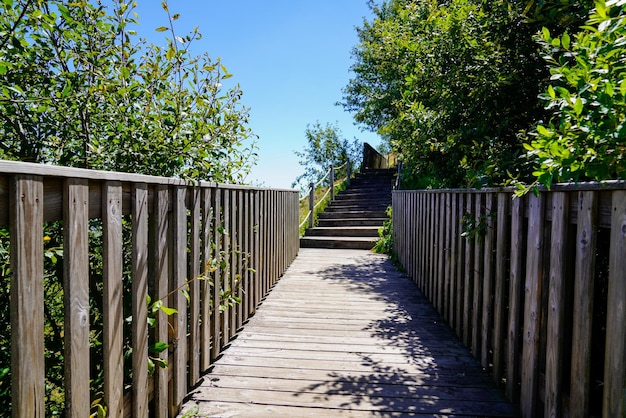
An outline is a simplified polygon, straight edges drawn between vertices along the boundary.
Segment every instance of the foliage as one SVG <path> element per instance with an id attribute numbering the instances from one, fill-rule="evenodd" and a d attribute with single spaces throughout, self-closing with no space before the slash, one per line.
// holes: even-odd
<path id="1" fill-rule="evenodd" d="M 180 37 L 173 28 L 179 14 L 171 14 L 165 1 L 162 5 L 169 23 L 156 31 L 170 33 L 166 46 L 153 45 L 137 38 L 135 28 L 138 22 L 133 3 L 114 0 L 109 9 L 98 2 L 76 1 L 13 0 L 0 3 L 0 134 L 3 138 L 0 148 L 0 158 L 100 169 L 208 179 L 219 181 L 241 181 L 249 168 L 254 154 L 254 145 L 247 143 L 254 137 L 247 125 L 248 111 L 239 103 L 242 93 L 238 86 L 226 90 L 222 88 L 223 81 L 231 77 L 224 66 L 207 55 L 195 56 L 190 53 L 191 44 L 201 36 L 197 30 Z"/>
<path id="2" fill-rule="evenodd" d="M 584 2 L 565 1 L 553 8 L 554 2 L 515 2 L 503 0 L 453 0 L 444 2 L 432 0 L 388 0 L 378 6 L 370 2 L 374 18 L 358 29 L 359 43 L 353 51 L 355 76 L 344 89 L 344 108 L 355 113 L 356 120 L 386 138 L 409 172 L 402 182 L 410 186 L 441 187 L 476 186 L 501 183 L 508 179 L 507 171 L 515 175 L 524 175 L 518 157 L 523 151 L 518 132 L 529 128 L 546 113 L 536 98 L 548 79 L 545 65 L 537 53 L 537 46 L 533 37 L 541 25 L 563 28 L 578 20 L 579 9 L 585 10 Z M 562 11 L 568 11 L 567 18 L 562 18 Z"/>
<path id="3" fill-rule="evenodd" d="M 376 242 L 373 251 L 382 254 L 393 255 L 393 230 L 392 209 L 391 205 L 386 211 L 388 219 L 384 221 L 383 227 L 379 228 L 378 232 L 379 238 Z"/>
<path id="4" fill-rule="evenodd" d="M 299 164 L 304 166 L 305 170 L 303 174 L 297 177 L 293 185 L 294 186 L 302 180 L 310 182 L 317 182 L 323 177 L 330 166 L 341 166 L 349 160 L 354 170 L 355 162 L 359 161 L 361 150 L 361 146 L 359 142 L 356 138 L 351 142 L 344 138 L 337 124 L 332 124 L 328 123 L 324 126 L 318 121 L 313 125 L 307 125 L 305 135 L 308 143 L 303 151 L 295 151 L 296 156 L 300 158 Z"/>
<path id="5" fill-rule="evenodd" d="M 626 0 L 613 1 L 596 1 L 596 8 L 581 31 L 572 36 L 566 32 L 559 36 L 553 36 L 546 27 L 539 38 L 550 69 L 551 83 L 541 97 L 552 114 L 547 123 L 539 123 L 529 142 L 525 144 L 529 158 L 537 165 L 533 174 L 536 178 L 535 184 L 542 184 L 548 187 L 554 182 L 622 178 L 626 176 L 625 142 L 626 136 L 626 65 L 624 61 L 626 30 Z M 527 187 L 520 185 L 520 190 L 525 191 Z"/>
<path id="6" fill-rule="evenodd" d="M 221 62 L 207 55 L 193 56 L 191 45 L 202 36 L 197 29 L 181 37 L 174 29 L 179 15 L 170 12 L 167 1 L 161 2 L 167 24 L 155 29 L 168 35 L 164 47 L 138 38 L 135 30 L 139 22 L 134 3 L 121 0 L 106 2 L 80 0 L 2 0 L 0 7 L 0 158 L 87 168 L 211 180 L 222 182 L 242 182 L 255 159 L 255 136 L 247 125 L 249 110 L 241 105 L 242 92 L 238 85 L 228 88 L 223 86 L 231 76 Z M 62 415 L 64 399 L 63 282 L 63 222 L 54 222 L 44 225 L 44 263 L 46 375 L 46 410 L 48 415 Z M 103 382 L 102 311 L 102 223 L 92 219 L 89 226 L 90 341 L 92 406 L 95 416 L 105 414 L 106 408 L 99 399 Z M 0 297 L 0 373 L 0 409 L 10 412 L 10 396 L 9 239 L 7 229 L 0 229 L 0 280 L 3 285 Z M 126 313 L 130 308 L 130 223 L 124 217 L 124 303 Z M 151 365 L 166 366 L 156 355 L 167 348 L 167 343 L 151 339 Z M 228 288 L 217 303 L 236 304 L 238 299 Z M 161 301 L 154 301 L 150 307 L 149 322 L 158 311 L 168 311 Z M 125 351 L 130 357 L 129 330 L 125 328 Z M 130 368 L 126 364 L 126 385 L 130 380 Z"/>

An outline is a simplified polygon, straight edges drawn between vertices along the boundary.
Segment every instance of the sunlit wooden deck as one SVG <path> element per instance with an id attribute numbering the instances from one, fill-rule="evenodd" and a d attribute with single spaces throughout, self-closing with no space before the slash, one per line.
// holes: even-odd
<path id="1" fill-rule="evenodd" d="M 299 255 L 251 319 L 186 399 L 181 416 L 288 416 L 293 417 L 320 416 L 515 416 L 516 412 L 480 365 L 445 324 L 416 286 L 385 257 L 362 250 L 301 249 Z"/>

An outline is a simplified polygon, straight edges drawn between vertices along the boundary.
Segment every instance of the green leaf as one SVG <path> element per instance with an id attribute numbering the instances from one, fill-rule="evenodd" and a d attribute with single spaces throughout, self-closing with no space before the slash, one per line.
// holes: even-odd
<path id="1" fill-rule="evenodd" d="M 570 44 L 571 39 L 567 32 L 563 34 L 561 38 L 561 43 L 564 49 L 565 49 L 569 50 Z"/>
<path id="2" fill-rule="evenodd" d="M 165 306 L 161 306 L 160 309 L 163 312 L 168 316 L 170 316 L 177 313 L 177 310 L 173 308 L 169 308 Z"/>
<path id="3" fill-rule="evenodd" d="M 165 26 L 161 26 L 155 29 L 157 30 L 155 31 L 160 32 L 164 32 L 168 30 L 169 29 Z"/>
<path id="4" fill-rule="evenodd" d="M 551 84 L 550 86 L 549 84 L 548 89 L 548 93 L 551 98 L 554 99 L 556 98 L 556 94 L 554 89 Z"/>
<path id="5" fill-rule="evenodd" d="M 151 346 L 150 348 L 150 352 L 153 353 L 160 353 L 164 351 L 168 348 L 168 344 L 163 342 L 158 342 Z"/>
<path id="6" fill-rule="evenodd" d="M 576 114 L 578 116 L 582 113 L 583 109 L 583 102 L 581 98 L 579 97 L 578 96 L 574 104 L 574 107 L 573 107 Z"/>
<path id="7" fill-rule="evenodd" d="M 166 53 L 166 59 L 169 60 L 173 59 L 176 54 L 176 52 L 172 45 L 171 44 Z"/>
<path id="8" fill-rule="evenodd" d="M 153 363 L 157 365 L 160 368 L 166 368 L 168 367 L 168 363 L 166 359 L 155 357 L 156 358 L 152 358 Z"/>
<path id="9" fill-rule="evenodd" d="M 537 130 L 538 134 L 543 135 L 541 136 L 549 137 L 550 135 L 549 131 L 542 125 L 537 125 Z"/>

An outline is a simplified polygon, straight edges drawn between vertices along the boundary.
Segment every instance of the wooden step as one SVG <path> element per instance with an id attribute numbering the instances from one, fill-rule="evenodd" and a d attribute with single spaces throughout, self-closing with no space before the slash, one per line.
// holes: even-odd
<path id="1" fill-rule="evenodd" d="M 365 218 L 386 218 L 386 212 L 383 210 L 376 211 L 356 210 L 351 210 L 347 211 L 343 211 L 325 212 L 319 213 L 319 219 L 334 219 Z"/>
<path id="2" fill-rule="evenodd" d="M 375 244 L 376 238 L 368 237 L 309 237 L 305 236 L 300 238 L 300 248 L 320 248 L 343 249 L 360 249 L 371 250 Z"/>
<path id="3" fill-rule="evenodd" d="M 353 237 L 370 237 L 377 238 L 379 227 L 375 226 L 348 226 L 350 227 L 341 226 L 339 227 L 316 227 L 307 229 L 305 236 L 322 236 Z"/>
<path id="4" fill-rule="evenodd" d="M 335 219 L 328 218 L 330 219 L 318 219 L 318 226 L 323 227 L 342 227 L 365 226 L 374 226 L 381 227 L 387 218 L 355 218 L 345 219 L 341 218 Z"/>

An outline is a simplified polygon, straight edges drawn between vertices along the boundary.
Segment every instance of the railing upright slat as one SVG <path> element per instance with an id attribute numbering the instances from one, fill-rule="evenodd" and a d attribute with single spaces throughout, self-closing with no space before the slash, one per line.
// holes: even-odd
<path id="1" fill-rule="evenodd" d="M 41 418 L 45 417 L 44 406 L 45 391 L 44 338 L 43 243 L 44 191 L 42 178 L 28 175 L 17 175 L 11 178 L 10 204 L 10 233 L 11 245 L 10 249 L 11 277 L 11 368 L 13 417 L 26 418 Z"/>
<path id="2" fill-rule="evenodd" d="M 237 296 L 238 286 L 236 282 L 237 266 L 237 258 L 239 233 L 238 226 L 238 190 L 230 190 L 230 224 L 229 228 L 230 234 L 230 253 L 226 256 L 229 260 L 230 269 L 230 273 L 228 289 L 230 290 L 232 298 L 233 297 Z M 237 328 L 237 315 L 238 305 L 230 307 L 228 320 L 229 324 L 228 340 L 230 341 L 235 335 Z"/>
<path id="3" fill-rule="evenodd" d="M 123 389 L 124 385 L 123 336 L 123 242 L 122 219 L 122 186 L 120 182 L 105 182 L 103 186 L 103 208 L 102 212 L 103 222 L 103 295 L 104 333 L 103 337 L 105 382 L 104 387 L 104 400 L 110 418 L 120 418 L 124 416 L 124 399 Z"/>
<path id="4" fill-rule="evenodd" d="M 224 227 L 223 221 L 224 211 L 222 205 L 222 189 L 217 188 L 213 192 L 212 196 L 213 218 L 213 245 L 215 246 L 213 254 L 217 266 L 212 274 L 212 311 L 211 315 L 212 327 L 212 344 L 211 357 L 214 361 L 218 356 L 223 345 L 222 341 L 222 331 L 223 315 L 219 309 L 220 301 L 220 295 L 222 288 L 222 269 L 218 267 L 221 265 L 222 237 L 222 231 Z"/>
<path id="5" fill-rule="evenodd" d="M 495 270 L 494 307 L 494 331 L 493 339 L 494 343 L 493 356 L 493 374 L 495 382 L 500 385 L 503 377 L 504 367 L 506 332 L 505 332 L 507 304 L 506 296 L 507 284 L 507 264 L 505 261 L 509 258 L 510 244 L 510 231 L 511 225 L 509 212 L 511 199 L 509 195 L 505 193 L 497 193 L 497 200 L 496 240 L 495 259 L 496 257 Z"/>
<path id="6" fill-rule="evenodd" d="M 148 189 L 146 183 L 137 183 L 133 189 L 132 212 L 133 245 L 132 256 L 133 263 L 132 286 L 132 362 L 133 375 L 132 390 L 133 395 L 132 404 L 132 417 L 142 417 L 148 415 L 148 365 L 147 361 L 148 349 L 147 309 L 148 279 Z"/>
<path id="7" fill-rule="evenodd" d="M 456 307 L 459 303 L 457 296 L 456 265 L 457 261 L 457 232 L 458 221 L 456 217 L 457 215 L 457 194 L 453 193 L 450 193 L 449 220 L 449 227 L 450 231 L 448 236 L 449 242 L 449 262 L 448 270 L 449 282 L 449 306 L 448 304 L 450 324 L 452 329 L 455 329 L 459 319 L 455 314 Z"/>
<path id="8" fill-rule="evenodd" d="M 188 363 L 187 324 L 187 301 L 183 292 L 187 277 L 187 217 L 185 201 L 186 197 L 186 188 L 182 186 L 175 186 L 172 190 L 172 226 L 173 230 L 172 249 L 172 269 L 170 279 L 170 300 L 171 306 L 177 312 L 170 316 L 170 323 L 172 327 L 172 365 L 173 379 L 170 403 L 170 414 L 174 416 L 187 393 L 187 380 L 186 376 Z"/>
<path id="9" fill-rule="evenodd" d="M 480 233 L 480 225 L 483 220 L 483 194 L 476 194 L 475 197 L 474 221 L 477 228 L 472 243 L 474 250 L 473 290 L 472 313 L 472 353 L 476 358 L 480 359 L 481 355 L 482 337 L 481 332 L 482 306 L 483 302 L 482 298 L 483 294 L 482 290 L 484 277 L 484 240 Z"/>
<path id="10" fill-rule="evenodd" d="M 200 311 L 201 298 L 200 287 L 200 235 L 201 223 L 200 225 L 201 189 L 193 187 L 188 190 L 191 195 L 191 211 L 189 249 L 190 248 L 189 279 L 192 280 L 189 286 L 189 294 L 190 298 L 189 303 L 189 368 L 188 383 L 189 387 L 193 386 L 199 379 L 200 375 L 200 324 L 201 320 Z"/>
<path id="11" fill-rule="evenodd" d="M 246 302 L 243 298 L 243 288 L 246 284 L 246 276 L 243 270 L 243 257 L 247 249 L 244 244 L 245 243 L 244 220 L 244 211 L 246 210 L 244 202 L 244 190 L 237 190 L 237 231 L 236 240 L 237 244 L 236 261 L 236 275 L 238 275 L 239 283 L 237 283 L 236 292 L 237 297 L 242 301 L 237 304 L 236 315 L 236 320 L 235 331 L 240 328 L 243 323 L 244 310 L 243 309 Z"/>
<path id="12" fill-rule="evenodd" d="M 455 306 L 456 312 L 456 334 L 461 340 L 463 333 L 463 315 L 462 315 L 464 303 L 464 274 L 465 252 L 465 241 L 462 235 L 461 222 L 463 216 L 465 203 L 464 199 L 465 195 L 461 192 L 458 197 L 456 224 L 457 255 L 456 269 L 457 291 L 457 301 Z"/>
<path id="13" fill-rule="evenodd" d="M 154 190 L 153 213 L 153 242 L 154 284 L 154 300 L 169 305 L 167 298 L 169 291 L 170 260 L 169 243 L 170 224 L 169 219 L 169 187 L 165 185 L 157 185 Z M 154 372 L 154 413 L 157 418 L 167 418 L 169 411 L 169 369 L 158 367 Z M 155 341 L 169 343 L 169 319 L 165 312 L 158 310 L 155 315 L 156 322 Z M 168 361 L 168 349 L 156 355 L 164 361 Z"/>
<path id="14" fill-rule="evenodd" d="M 616 417 L 626 415 L 626 298 L 626 191 L 617 191 L 613 193 L 612 204 L 612 222 L 610 244 L 609 275 L 606 329 L 606 353 L 605 358 L 603 404 L 603 417 Z"/>
<path id="15" fill-rule="evenodd" d="M 213 338 L 211 329 L 212 319 L 211 315 L 212 303 L 212 299 L 210 277 L 210 272 L 211 258 L 213 257 L 212 246 L 212 211 L 211 202 L 213 189 L 208 187 L 202 189 L 202 230 L 201 234 L 202 240 L 202 265 L 201 269 L 203 276 L 201 283 L 202 298 L 201 315 L 201 366 L 202 370 L 207 370 L 211 363 L 211 346 Z"/>
<path id="16" fill-rule="evenodd" d="M 589 403 L 589 392 L 591 353 L 594 288 L 594 279 L 596 239 L 597 194 L 594 190 L 585 192 L 579 192 L 576 249 L 576 255 L 574 285 L 574 295 L 573 330 L 572 364 L 570 392 L 570 411 L 573 416 L 588 417 Z"/>
<path id="17" fill-rule="evenodd" d="M 521 405 L 522 415 L 526 417 L 536 416 L 538 403 L 538 385 L 539 341 L 541 310 L 541 289 L 543 268 L 542 258 L 543 248 L 544 210 L 544 197 L 541 193 L 538 197 L 531 194 L 529 201 L 529 216 L 526 268 L 523 341 L 522 364 Z"/>
<path id="18" fill-rule="evenodd" d="M 84 417 L 89 415 L 90 409 L 90 401 L 89 386 L 84 383 L 90 381 L 89 370 L 89 273 L 88 225 L 89 189 L 87 180 L 79 179 L 66 179 L 64 193 L 64 252 L 64 296 L 65 318 L 64 330 L 65 342 L 65 390 L 66 416 L 71 417 Z"/>
<path id="19" fill-rule="evenodd" d="M 569 220 L 569 195 L 564 192 L 555 192 L 552 198 L 552 214 L 549 287 L 546 350 L 546 389 L 544 415 L 548 417 L 556 417 L 562 415 L 561 409 L 562 373 L 565 331 L 565 320 L 566 270 L 567 229 Z"/>
<path id="20" fill-rule="evenodd" d="M 262 191 L 254 191 L 253 196 L 254 214 L 253 212 L 254 235 L 254 245 L 253 270 L 254 268 L 252 289 L 253 297 L 253 312 L 256 312 L 256 308 L 261 299 L 260 296 L 261 274 L 261 265 L 262 255 L 260 246 L 262 242 L 261 237 L 261 226 L 260 203 L 260 199 L 262 195 Z"/>
<path id="21" fill-rule="evenodd" d="M 524 294 L 524 282 L 523 278 L 524 270 L 523 258 L 525 245 L 524 234 L 524 198 L 513 199 L 511 211 L 511 237 L 509 295 L 509 301 L 507 347 L 507 354 L 506 363 L 507 367 L 506 380 L 506 393 L 508 398 L 516 403 L 519 398 L 519 391 L 517 387 L 521 372 L 521 366 L 519 360 L 520 353 L 521 331 L 523 324 L 522 315 L 525 301 Z"/>
<path id="22" fill-rule="evenodd" d="M 463 341 L 468 348 L 472 342 L 472 334 L 473 334 L 471 326 L 472 320 L 472 310 L 473 304 L 472 300 L 473 290 L 473 274 L 474 246 L 470 236 L 465 238 L 465 263 L 464 286 L 463 319 Z M 467 194 L 465 213 L 466 219 L 471 219 L 474 213 L 473 196 L 472 194 Z"/>
<path id="23" fill-rule="evenodd" d="M 483 239 L 484 251 L 484 259 L 482 291 L 482 312 L 481 325 L 482 329 L 481 334 L 481 364 L 484 369 L 490 371 L 492 358 L 491 357 L 493 341 L 492 329 L 493 323 L 493 305 L 494 271 L 495 232 L 494 211 L 494 193 L 487 193 L 486 195 L 484 220 L 486 229 Z"/>

